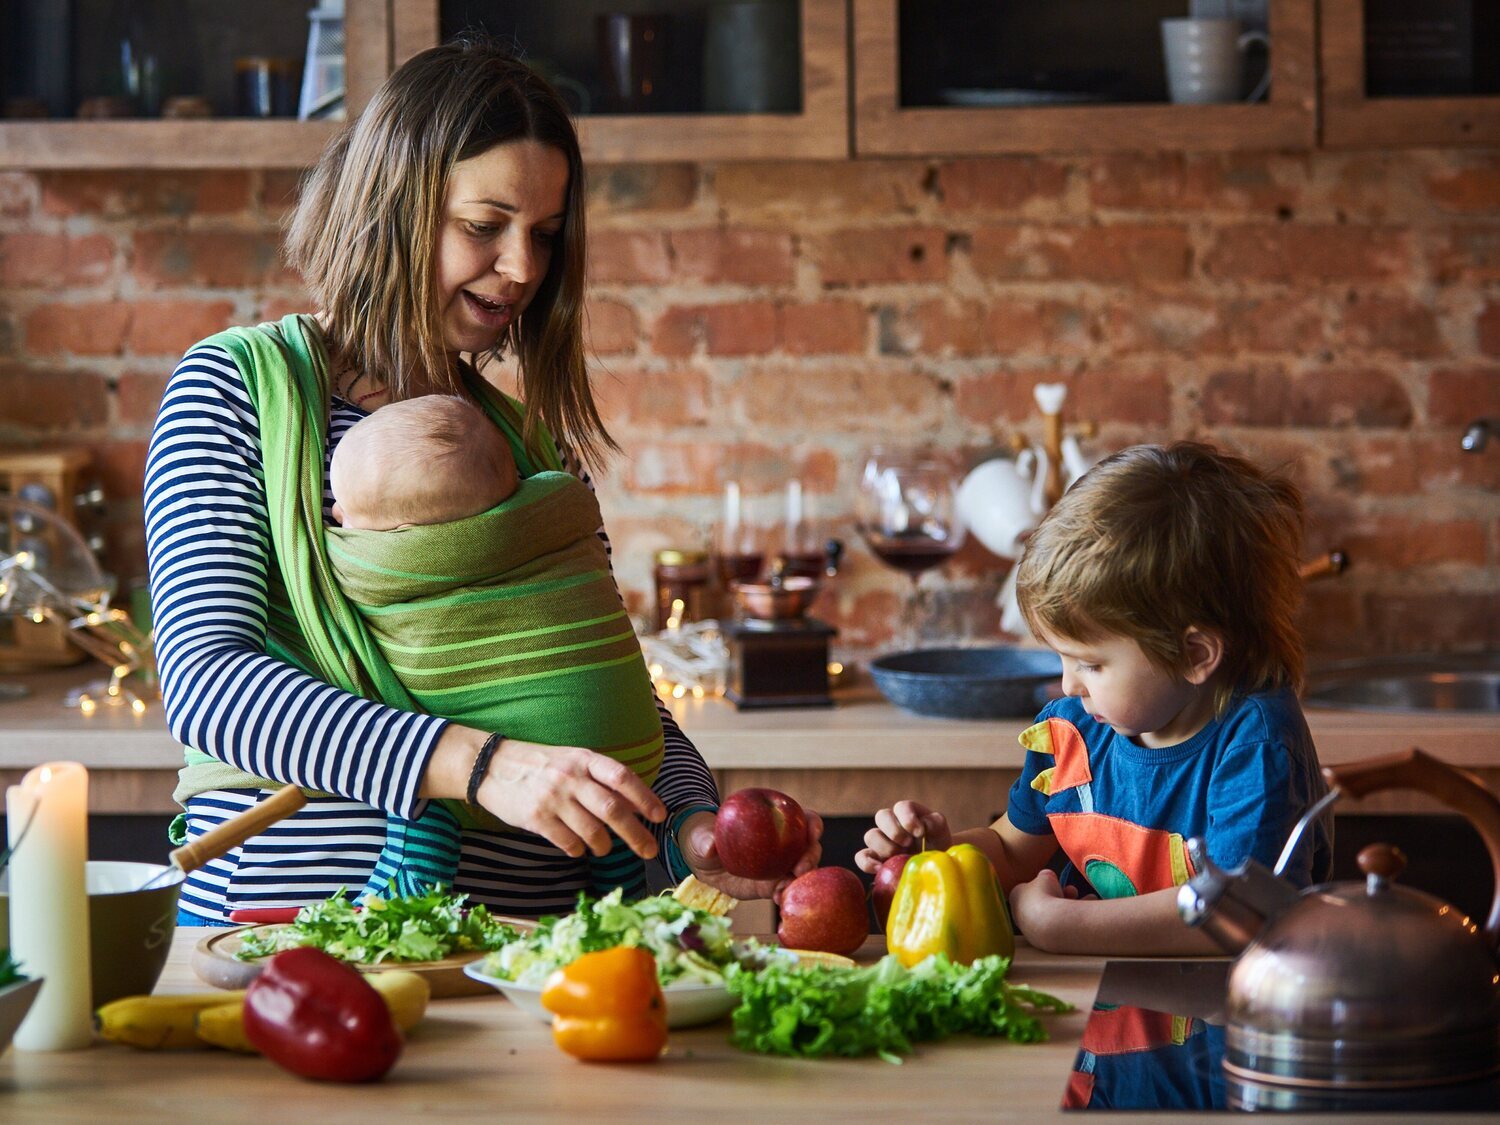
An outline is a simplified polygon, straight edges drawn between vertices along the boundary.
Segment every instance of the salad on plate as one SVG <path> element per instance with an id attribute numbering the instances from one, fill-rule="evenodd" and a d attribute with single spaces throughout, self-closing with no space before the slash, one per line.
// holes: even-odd
<path id="1" fill-rule="evenodd" d="M 518 935 L 485 958 L 483 972 L 499 980 L 540 988 L 552 972 L 585 954 L 623 945 L 644 948 L 655 957 L 662 987 L 698 985 L 722 986 L 730 966 L 758 969 L 775 963 L 796 964 L 796 955 L 781 948 L 734 937 L 727 917 L 682 903 L 668 894 L 626 902 L 618 888 L 598 900 L 581 893 L 577 909 L 569 915 L 542 918 L 534 931 Z"/>

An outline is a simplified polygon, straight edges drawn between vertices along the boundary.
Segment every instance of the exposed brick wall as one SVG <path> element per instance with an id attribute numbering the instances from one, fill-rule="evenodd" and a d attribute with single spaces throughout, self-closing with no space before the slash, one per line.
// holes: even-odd
<path id="1" fill-rule="evenodd" d="M 741 480 L 752 520 L 771 528 L 788 474 L 800 474 L 822 529 L 851 541 L 846 572 L 817 607 L 855 648 L 888 639 L 906 586 L 854 543 L 849 517 L 863 449 L 875 442 L 922 439 L 971 457 L 1019 432 L 1040 436 L 1031 388 L 1043 380 L 1069 383 L 1068 415 L 1100 423 L 1093 450 L 1182 436 L 1210 439 L 1266 462 L 1290 463 L 1310 499 L 1309 553 L 1344 546 L 1355 562 L 1344 578 L 1310 586 L 1305 631 L 1319 653 L 1500 645 L 1500 441 L 1479 456 L 1459 453 L 1458 436 L 1469 418 L 1500 415 L 1500 156 L 1427 150 L 1407 153 L 926 160 L 597 168 L 592 176 L 592 336 L 605 415 L 626 451 L 601 489 L 627 596 L 642 604 L 654 548 L 704 540 L 724 481 Z M 278 227 L 296 180 L 286 173 L 0 173 L 0 445 L 81 444 L 94 451 L 112 500 L 111 565 L 124 576 L 143 571 L 139 495 L 145 441 L 165 376 L 185 345 L 216 329 L 301 308 L 299 284 L 278 262 Z M 994 596 L 1007 566 L 973 543 L 931 585 L 937 620 L 972 637 L 995 631 Z"/>

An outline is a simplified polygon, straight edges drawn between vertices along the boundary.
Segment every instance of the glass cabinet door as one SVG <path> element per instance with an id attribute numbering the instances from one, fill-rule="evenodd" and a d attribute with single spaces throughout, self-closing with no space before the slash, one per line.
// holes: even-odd
<path id="1" fill-rule="evenodd" d="M 855 26 L 856 149 L 871 154 L 921 154 L 1174 148 L 1306 147 L 1313 142 L 1314 22 L 1306 0 L 1005 0 L 984 4 L 955 0 L 854 0 Z"/>
<path id="2" fill-rule="evenodd" d="M 389 65 L 387 0 L 262 0 L 229 5 L 217 0 L 0 0 L 0 166 L 175 165 L 300 165 L 312 160 L 341 121 L 360 107 Z"/>
<path id="3" fill-rule="evenodd" d="M 1500 143 L 1500 5 L 1493 0 L 1424 0 L 1420 4 L 1402 0 L 1322 0 L 1323 142 L 1333 148 L 1390 145 L 1492 145 Z"/>
<path id="4" fill-rule="evenodd" d="M 847 156 L 846 19 L 844 0 L 654 0 L 648 5 L 622 0 L 429 0 L 422 2 L 396 1 L 394 32 L 396 62 L 467 30 L 477 30 L 510 44 L 556 87 L 573 110 L 586 156 L 592 160 L 734 159 L 774 157 L 833 158 Z"/>

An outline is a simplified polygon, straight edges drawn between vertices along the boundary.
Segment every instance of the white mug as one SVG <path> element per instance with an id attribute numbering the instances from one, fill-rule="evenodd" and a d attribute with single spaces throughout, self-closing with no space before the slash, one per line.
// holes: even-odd
<path id="1" fill-rule="evenodd" d="M 1259 31 L 1245 31 L 1239 20 L 1172 18 L 1160 21 L 1171 102 L 1178 104 L 1220 104 L 1240 101 L 1244 82 L 1246 52 L 1255 42 L 1269 48 L 1269 36 Z M 1270 68 L 1245 101 L 1256 102 L 1263 98 L 1270 84 Z"/>

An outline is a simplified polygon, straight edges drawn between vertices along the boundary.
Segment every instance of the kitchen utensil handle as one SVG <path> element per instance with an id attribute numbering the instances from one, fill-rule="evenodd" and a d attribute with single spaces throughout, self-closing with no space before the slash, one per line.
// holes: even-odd
<path id="1" fill-rule="evenodd" d="M 1299 571 L 1300 577 L 1305 581 L 1338 576 L 1348 568 L 1348 556 L 1342 549 L 1336 549 L 1301 564 Z"/>
<path id="2" fill-rule="evenodd" d="M 1439 761 L 1416 747 L 1396 754 L 1335 766 L 1324 767 L 1322 773 L 1330 786 L 1336 786 L 1349 796 L 1359 798 L 1382 790 L 1411 789 L 1426 793 L 1467 818 L 1477 829 L 1488 850 L 1495 887 L 1485 931 L 1492 948 L 1500 947 L 1500 802 L 1476 775 Z"/>
<path id="3" fill-rule="evenodd" d="M 172 851 L 169 858 L 172 864 L 186 873 L 219 856 L 304 806 L 307 800 L 305 793 L 298 786 L 286 786 L 255 806 L 240 813 L 199 838 Z"/>

